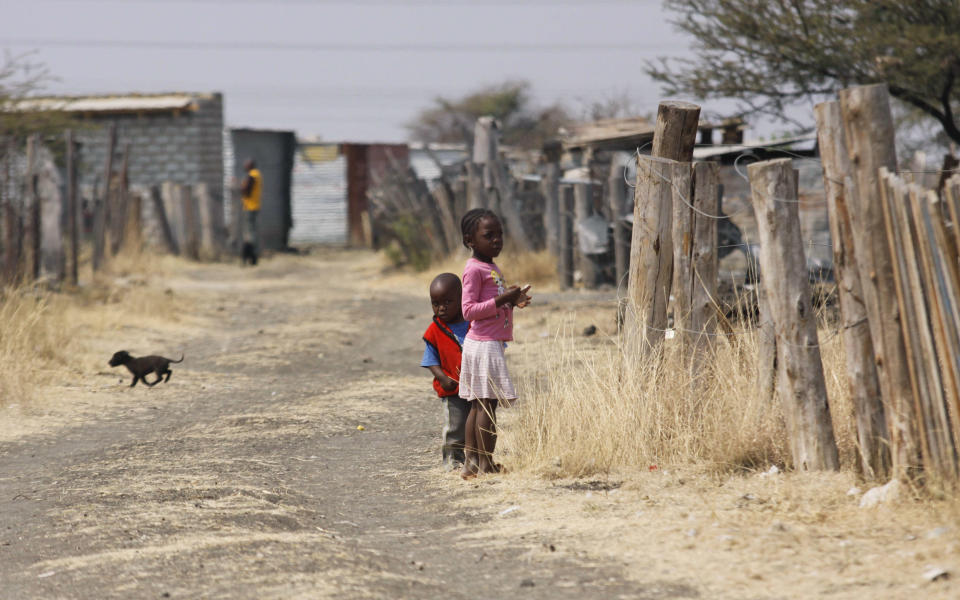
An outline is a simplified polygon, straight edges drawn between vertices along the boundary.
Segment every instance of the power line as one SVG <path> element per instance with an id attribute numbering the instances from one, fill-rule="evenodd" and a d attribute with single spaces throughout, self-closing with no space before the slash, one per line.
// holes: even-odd
<path id="1" fill-rule="evenodd" d="M 440 52 L 475 53 L 520 52 L 524 53 L 602 51 L 626 51 L 663 50 L 667 45 L 660 43 L 556 43 L 538 44 L 507 42 L 503 43 L 350 43 L 336 42 L 314 43 L 252 41 L 248 42 L 222 41 L 207 42 L 193 41 L 93 40 L 74 39 L 6 38 L 0 44 L 12 46 L 44 47 L 103 48 L 122 48 L 180 50 L 292 51 L 315 52 Z"/>
<path id="2" fill-rule="evenodd" d="M 149 4 L 166 5 L 178 3 L 183 4 L 210 4 L 217 5 L 256 4 L 274 7 L 286 5 L 317 6 L 385 6 L 393 7 L 430 6 L 441 8 L 472 8 L 483 9 L 493 6 L 518 8 L 529 7 L 554 7 L 558 6 L 587 8 L 598 5 L 621 5 L 658 4 L 657 0 L 649 0 L 645 3 L 640 0 L 486 0 L 482 3 L 471 0 L 263 0 L 94 0 L 94 2 L 106 4 L 145 5 Z M 92 0 L 40 0 L 49 3 L 74 4 L 90 4 Z"/>

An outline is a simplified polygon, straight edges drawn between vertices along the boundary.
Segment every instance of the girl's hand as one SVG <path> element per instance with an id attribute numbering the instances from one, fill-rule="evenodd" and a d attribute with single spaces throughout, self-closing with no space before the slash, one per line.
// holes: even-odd
<path id="1" fill-rule="evenodd" d="M 529 284 L 520 289 L 520 295 L 517 300 L 515 304 L 517 308 L 523 308 L 529 305 L 532 301 L 532 297 L 528 293 L 531 287 Z"/>
<path id="2" fill-rule="evenodd" d="M 518 286 L 511 286 L 502 294 L 496 297 L 495 302 L 497 307 L 503 306 L 505 304 L 517 305 L 518 301 L 523 294 L 523 290 Z"/>

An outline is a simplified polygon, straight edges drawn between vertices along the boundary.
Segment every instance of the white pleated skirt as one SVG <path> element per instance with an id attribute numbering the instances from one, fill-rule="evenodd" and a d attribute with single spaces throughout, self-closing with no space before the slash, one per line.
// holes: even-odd
<path id="1" fill-rule="evenodd" d="M 480 399 L 515 400 L 517 395 L 509 375 L 504 356 L 504 343 L 500 341 L 477 341 L 468 337 L 464 340 L 459 385 L 459 396 L 469 401 Z"/>

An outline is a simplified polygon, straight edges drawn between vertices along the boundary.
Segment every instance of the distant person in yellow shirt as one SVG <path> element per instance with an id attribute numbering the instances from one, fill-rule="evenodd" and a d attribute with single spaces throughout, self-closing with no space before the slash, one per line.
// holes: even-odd
<path id="1" fill-rule="evenodd" d="M 262 176 L 253 159 L 249 157 L 244 164 L 246 175 L 241 184 L 241 191 L 243 215 L 243 237 L 242 258 L 244 265 L 249 261 L 251 265 L 256 265 L 258 261 L 259 242 L 257 221 L 261 206 Z"/>

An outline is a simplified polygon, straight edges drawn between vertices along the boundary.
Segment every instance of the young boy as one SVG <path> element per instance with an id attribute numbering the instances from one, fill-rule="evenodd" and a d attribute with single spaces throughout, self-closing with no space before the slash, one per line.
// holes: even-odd
<path id="1" fill-rule="evenodd" d="M 434 319 L 424 334 L 425 348 L 421 364 L 434 375 L 433 386 L 444 406 L 444 418 L 442 454 L 443 466 L 448 471 L 461 468 L 465 458 L 464 449 L 466 420 L 470 410 L 469 403 L 458 395 L 458 385 L 463 342 L 470 324 L 463 319 L 461 304 L 462 285 L 459 278 L 451 273 L 443 273 L 434 278 L 429 288 Z"/>

